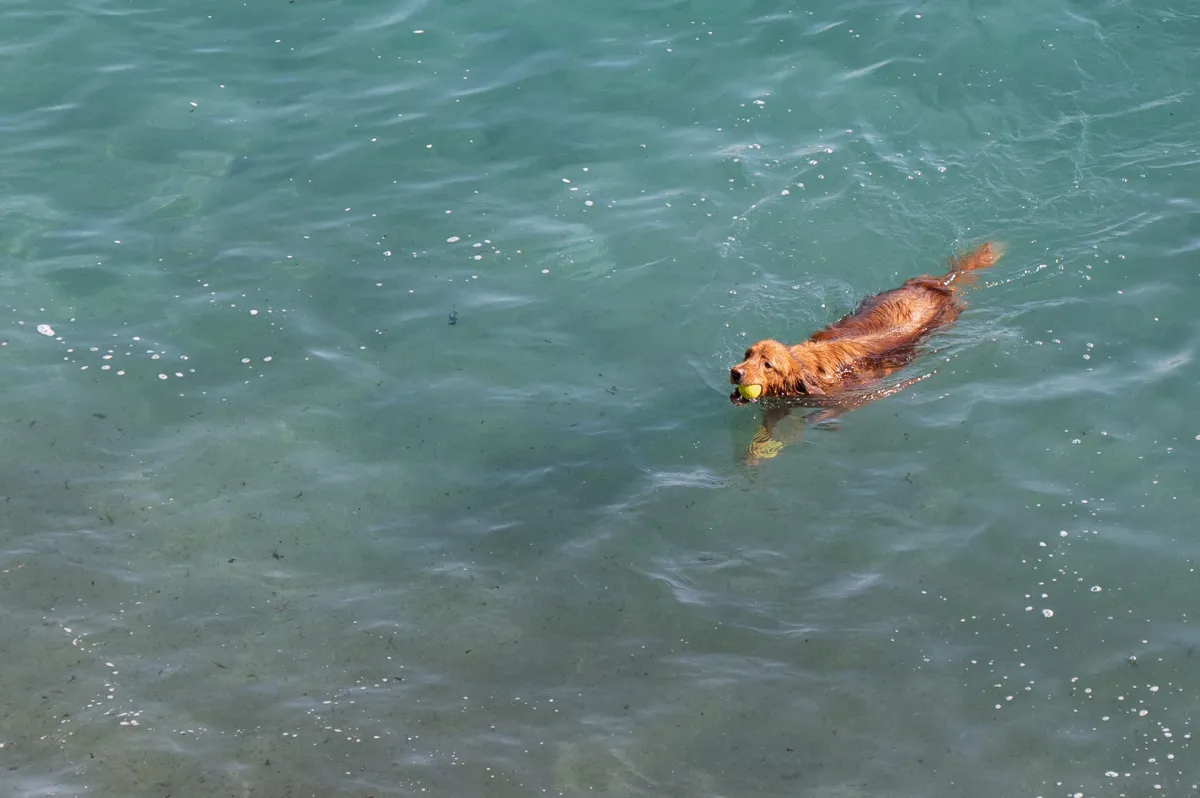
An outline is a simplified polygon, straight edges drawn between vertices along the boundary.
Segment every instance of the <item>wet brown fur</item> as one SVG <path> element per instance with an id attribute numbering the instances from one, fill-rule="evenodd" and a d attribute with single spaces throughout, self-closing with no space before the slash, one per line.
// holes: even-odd
<path id="1" fill-rule="evenodd" d="M 732 385 L 762 385 L 761 398 L 811 398 L 814 404 L 841 407 L 855 406 L 895 391 L 871 392 L 884 378 L 911 362 L 917 356 L 920 343 L 934 332 L 952 324 L 966 306 L 958 295 L 961 288 L 972 281 L 974 271 L 993 265 L 1004 252 L 998 243 L 989 242 L 949 260 L 949 271 L 942 277 L 922 276 L 912 278 L 899 287 L 868 298 L 854 312 L 835 323 L 814 333 L 807 341 L 791 346 L 769 339 L 759 341 L 747 349 L 744 360 L 729 370 Z M 769 413 L 759 437 L 769 437 L 773 422 Z M 729 399 L 735 404 L 749 404 L 735 389 Z"/>

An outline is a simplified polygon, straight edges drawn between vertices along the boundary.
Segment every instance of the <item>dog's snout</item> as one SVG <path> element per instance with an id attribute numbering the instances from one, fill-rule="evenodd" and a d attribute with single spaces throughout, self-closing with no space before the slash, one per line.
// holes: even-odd
<path id="1" fill-rule="evenodd" d="M 740 383 L 743 376 L 743 372 L 739 369 L 735 367 L 730 369 L 730 382 L 735 384 Z"/>

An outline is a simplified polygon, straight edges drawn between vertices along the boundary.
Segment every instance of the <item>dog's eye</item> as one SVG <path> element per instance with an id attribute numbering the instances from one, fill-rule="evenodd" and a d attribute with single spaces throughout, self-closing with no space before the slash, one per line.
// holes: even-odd
<path id="1" fill-rule="evenodd" d="M 769 370 L 773 369 L 773 365 L 770 361 L 766 361 L 764 364 L 765 368 Z"/>

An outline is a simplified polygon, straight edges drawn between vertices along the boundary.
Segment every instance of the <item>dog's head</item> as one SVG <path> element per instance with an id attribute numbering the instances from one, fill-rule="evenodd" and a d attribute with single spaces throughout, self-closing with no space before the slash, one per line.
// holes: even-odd
<path id="1" fill-rule="evenodd" d="M 744 405 L 761 398 L 787 396 L 819 395 L 823 393 L 813 378 L 813 372 L 793 350 L 778 341 L 767 339 L 756 343 L 746 350 L 743 361 L 730 369 L 730 383 L 738 387 L 730 394 L 730 402 L 739 405 Z"/>

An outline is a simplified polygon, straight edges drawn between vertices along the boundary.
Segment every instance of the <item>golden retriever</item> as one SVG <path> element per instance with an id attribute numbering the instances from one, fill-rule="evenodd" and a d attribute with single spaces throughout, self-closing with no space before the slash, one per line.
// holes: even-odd
<path id="1" fill-rule="evenodd" d="M 758 341 L 746 350 L 743 361 L 729 369 L 730 383 L 736 386 L 729 399 L 735 406 L 763 400 L 780 400 L 764 403 L 764 420 L 745 457 L 751 462 L 775 455 L 786 443 L 773 437 L 774 428 L 796 404 L 828 408 L 820 417 L 827 418 L 908 387 L 923 376 L 887 387 L 881 381 L 916 358 L 919 346 L 929 335 L 952 324 L 965 307 L 958 291 L 971 281 L 974 271 L 993 265 L 1003 253 L 1002 245 L 989 241 L 950 260 L 948 272 L 942 277 L 922 276 L 911 278 L 899 287 L 868 298 L 854 312 L 813 334 L 807 341 L 789 346 L 770 339 Z"/>

